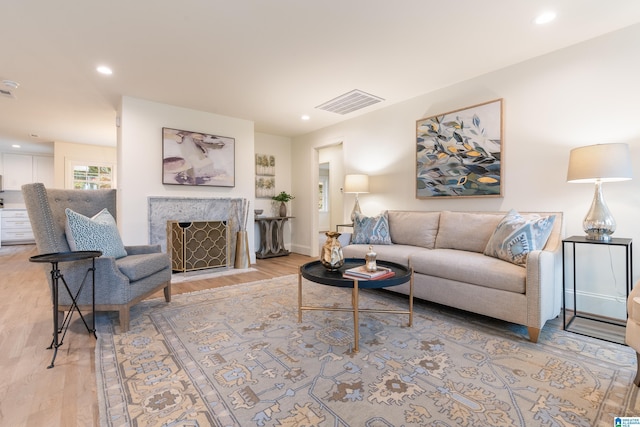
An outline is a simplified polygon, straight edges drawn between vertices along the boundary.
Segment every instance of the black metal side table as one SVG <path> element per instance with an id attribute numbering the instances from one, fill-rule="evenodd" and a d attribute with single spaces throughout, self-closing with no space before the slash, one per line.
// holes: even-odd
<path id="1" fill-rule="evenodd" d="M 73 310 L 77 311 L 84 324 L 88 331 L 96 337 L 95 320 L 95 258 L 101 256 L 103 252 L 97 251 L 75 251 L 73 252 L 66 252 L 43 254 L 30 257 L 29 261 L 43 263 L 47 262 L 51 264 L 52 293 L 53 321 L 53 337 L 51 345 L 47 349 L 54 349 L 54 353 L 50 364 L 47 368 L 53 368 L 58 349 L 62 344 L 72 318 Z M 91 267 L 89 267 L 78 290 L 74 296 L 58 267 L 58 263 L 83 260 L 91 259 Z M 77 300 L 86 282 L 90 272 L 91 274 L 92 302 L 92 329 L 87 323 L 77 304 Z M 59 280 L 60 278 L 72 301 L 72 306 L 65 316 L 61 326 L 59 326 L 58 311 L 59 289 Z M 58 337 L 62 332 L 62 338 Z"/>
<path id="2" fill-rule="evenodd" d="M 619 247 L 624 248 L 624 268 L 626 295 L 627 299 L 632 287 L 633 268 L 632 263 L 632 239 L 626 238 L 613 238 L 609 241 L 599 241 L 587 239 L 583 236 L 572 236 L 562 241 L 563 281 L 563 329 L 568 331 L 617 343 L 624 344 L 624 333 L 626 320 L 619 320 L 590 313 L 586 313 L 578 309 L 577 287 L 576 278 L 577 271 L 576 246 L 581 245 L 593 245 Z M 566 268 L 569 263 L 571 264 L 572 285 L 567 283 Z M 566 293 L 570 290 L 572 294 L 572 300 L 568 301 Z M 601 324 L 608 325 L 603 328 Z M 566 250 L 568 245 L 570 251 Z"/>

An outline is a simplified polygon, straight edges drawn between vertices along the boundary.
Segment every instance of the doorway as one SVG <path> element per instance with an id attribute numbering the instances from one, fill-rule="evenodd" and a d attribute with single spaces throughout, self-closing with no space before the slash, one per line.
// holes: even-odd
<path id="1" fill-rule="evenodd" d="M 318 229 L 321 233 L 328 231 L 335 231 L 336 225 L 344 222 L 343 217 L 344 213 L 342 191 L 344 173 L 343 168 L 343 149 L 342 142 L 325 147 L 318 149 Z"/>

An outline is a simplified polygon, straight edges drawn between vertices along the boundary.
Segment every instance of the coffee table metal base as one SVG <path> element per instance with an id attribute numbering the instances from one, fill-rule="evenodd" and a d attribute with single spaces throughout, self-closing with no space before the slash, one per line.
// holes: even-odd
<path id="1" fill-rule="evenodd" d="M 353 280 L 352 295 L 352 303 L 350 307 L 307 306 L 302 304 L 302 283 L 303 279 L 301 267 L 298 278 L 298 323 L 302 323 L 302 311 L 332 311 L 349 312 L 353 313 L 354 331 L 354 352 L 359 352 L 359 313 L 377 313 L 404 314 L 409 316 L 408 321 L 408 326 L 411 327 L 413 323 L 413 271 L 410 272 L 409 285 L 410 289 L 409 294 L 409 310 L 386 310 L 363 308 L 359 307 L 359 280 Z"/>

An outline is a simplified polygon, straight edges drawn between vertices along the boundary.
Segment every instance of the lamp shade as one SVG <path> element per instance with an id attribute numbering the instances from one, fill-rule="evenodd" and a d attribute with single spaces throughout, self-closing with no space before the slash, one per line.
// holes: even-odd
<path id="1" fill-rule="evenodd" d="M 344 187 L 344 193 L 369 193 L 369 179 L 368 175 L 364 174 L 349 174 L 345 176 Z"/>
<path id="2" fill-rule="evenodd" d="M 628 144 L 622 143 L 614 143 L 610 144 L 598 144 L 571 149 L 567 177 L 567 181 L 573 183 L 592 183 L 597 181 L 604 182 L 608 182 L 630 180 L 632 177 L 632 171 L 630 153 Z"/>

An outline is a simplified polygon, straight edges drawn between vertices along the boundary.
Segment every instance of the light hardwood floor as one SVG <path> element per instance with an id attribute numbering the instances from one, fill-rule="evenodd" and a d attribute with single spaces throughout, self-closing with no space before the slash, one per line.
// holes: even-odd
<path id="1" fill-rule="evenodd" d="M 0 247 L 0 426 L 35 426 L 39 427 L 58 426 L 98 426 L 98 411 L 94 354 L 95 340 L 76 315 L 58 353 L 54 369 L 47 369 L 53 352 L 46 349 L 51 340 L 52 318 L 50 294 L 46 281 L 45 270 L 50 265 L 32 263 L 27 260 L 37 253 L 34 244 Z M 253 266 L 257 271 L 174 285 L 172 292 L 176 294 L 282 276 L 297 273 L 299 266 L 313 259 L 307 256 L 293 254 L 289 256 L 260 260 Z"/>

